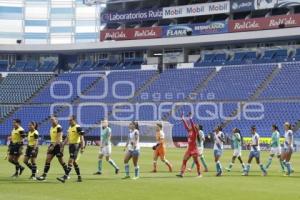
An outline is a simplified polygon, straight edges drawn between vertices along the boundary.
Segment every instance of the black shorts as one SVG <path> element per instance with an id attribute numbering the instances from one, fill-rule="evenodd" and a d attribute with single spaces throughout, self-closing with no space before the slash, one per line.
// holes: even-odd
<path id="1" fill-rule="evenodd" d="M 31 146 L 27 146 L 27 147 L 26 151 L 25 156 L 31 158 L 37 158 L 38 152 L 38 147 L 35 148 Z"/>
<path id="2" fill-rule="evenodd" d="M 11 143 L 9 146 L 9 155 L 14 156 L 18 156 L 22 155 L 23 145 L 22 143 Z"/>
<path id="3" fill-rule="evenodd" d="M 76 160 L 80 149 L 80 144 L 69 144 L 69 149 L 70 159 Z"/>
<path id="4" fill-rule="evenodd" d="M 50 145 L 48 148 L 47 154 L 49 154 L 55 156 L 59 158 L 63 157 L 63 150 L 61 144 L 55 144 L 57 145 L 51 144 Z"/>

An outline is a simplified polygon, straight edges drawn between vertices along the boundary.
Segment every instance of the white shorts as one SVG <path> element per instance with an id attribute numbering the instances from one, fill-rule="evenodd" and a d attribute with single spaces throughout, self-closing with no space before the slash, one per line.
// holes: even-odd
<path id="1" fill-rule="evenodd" d="M 234 149 L 233 156 L 238 157 L 242 155 L 242 150 L 240 149 Z"/>
<path id="2" fill-rule="evenodd" d="M 100 146 L 99 154 L 105 156 L 110 156 L 112 152 L 112 150 L 111 145 L 107 145 L 109 146 L 104 146 L 102 149 Z"/>
<path id="3" fill-rule="evenodd" d="M 281 155 L 281 148 L 279 147 L 271 147 L 270 154 L 272 154 L 277 155 L 275 156 Z"/>
<path id="4" fill-rule="evenodd" d="M 202 155 L 204 152 L 204 148 L 202 147 L 198 147 L 199 155 Z"/>

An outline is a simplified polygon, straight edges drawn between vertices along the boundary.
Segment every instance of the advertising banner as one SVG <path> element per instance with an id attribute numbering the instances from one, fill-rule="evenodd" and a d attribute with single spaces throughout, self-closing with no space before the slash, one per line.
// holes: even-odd
<path id="1" fill-rule="evenodd" d="M 157 20 L 162 19 L 162 9 L 150 9 L 148 10 L 131 11 L 125 12 L 109 12 L 101 13 L 101 23 L 106 23 L 123 22 L 138 21 L 142 21 Z"/>
<path id="2" fill-rule="evenodd" d="M 276 29 L 283 28 L 296 27 L 300 26 L 300 14 L 296 14 L 298 15 L 283 15 L 266 18 L 257 18 L 242 20 L 233 20 L 229 21 L 229 32 L 237 32 L 256 31 L 261 30 Z"/>
<path id="3" fill-rule="evenodd" d="M 146 28 L 128 29 L 112 29 L 104 30 L 100 32 L 100 41 L 111 40 L 130 40 L 147 39 L 160 38 L 161 36 L 161 27 L 148 27 L 150 28 Z"/>
<path id="4" fill-rule="evenodd" d="M 224 2 L 205 3 L 199 4 L 194 4 L 182 6 L 164 7 L 163 10 L 163 19 L 170 18 L 190 17 L 195 16 L 208 15 L 226 13 L 230 13 L 230 4 L 229 0 Z"/>
<path id="5" fill-rule="evenodd" d="M 238 12 L 255 10 L 268 9 L 283 7 L 289 7 L 296 6 L 300 5 L 300 0 L 232 0 L 230 5 L 231 11 L 232 12 Z"/>
<path id="6" fill-rule="evenodd" d="M 166 26 L 162 28 L 162 37 L 166 38 L 171 37 L 172 37 L 193 36 L 211 34 L 226 33 L 228 32 L 228 23 L 225 21 L 219 21 L 215 22 L 205 23 L 194 24 L 178 25 L 170 26 Z"/>

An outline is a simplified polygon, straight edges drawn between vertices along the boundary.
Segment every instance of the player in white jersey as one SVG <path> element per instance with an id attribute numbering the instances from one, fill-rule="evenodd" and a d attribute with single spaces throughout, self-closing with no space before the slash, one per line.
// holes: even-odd
<path id="1" fill-rule="evenodd" d="M 279 158 L 281 158 L 281 152 L 280 139 L 280 135 L 279 131 L 278 126 L 274 124 L 273 126 L 272 124 L 272 131 L 271 142 L 270 147 L 271 145 L 270 155 L 267 163 L 265 167 L 267 169 L 271 166 L 272 160 L 275 155 L 279 159 L 282 171 L 284 171 L 284 166 L 283 161 Z"/>
<path id="2" fill-rule="evenodd" d="M 216 176 L 221 176 L 223 172 L 222 167 L 220 160 L 221 157 L 223 153 L 223 147 L 225 140 L 225 135 L 222 131 L 222 127 L 220 126 L 218 126 L 215 131 L 214 136 L 214 155 L 216 166 L 216 172 L 217 170 Z"/>
<path id="3" fill-rule="evenodd" d="M 243 170 L 245 169 L 245 165 L 241 157 L 242 155 L 242 140 L 240 130 L 238 128 L 234 128 L 232 131 L 232 136 L 233 150 L 234 150 L 231 163 L 229 165 L 226 169 L 229 173 L 230 172 L 235 162 L 235 161 L 237 157 L 242 166 Z"/>
<path id="4" fill-rule="evenodd" d="M 138 122 L 134 122 L 134 121 L 130 123 L 129 128 L 130 134 L 129 132 L 128 140 L 124 149 L 126 153 L 125 154 L 124 162 L 125 166 L 125 171 L 126 175 L 125 175 L 124 179 L 126 179 L 130 178 L 129 171 L 129 165 L 128 163 L 132 157 L 133 164 L 135 168 L 135 177 L 132 179 L 138 179 L 139 177 L 139 170 L 138 161 L 140 153 L 139 134 L 139 127 Z"/>
<path id="5" fill-rule="evenodd" d="M 267 172 L 263 165 L 260 161 L 260 137 L 258 133 L 256 132 L 257 130 L 255 126 L 252 126 L 251 128 L 252 140 L 250 144 L 249 144 L 251 147 L 250 153 L 247 166 L 246 166 L 244 171 L 243 176 L 248 176 L 250 169 L 251 163 L 253 158 L 255 158 L 257 163 L 260 167 L 263 173 L 263 176 L 266 176 L 267 174 Z"/>
<path id="6" fill-rule="evenodd" d="M 281 155 L 281 159 L 283 162 L 287 170 L 286 175 L 286 176 L 290 176 L 292 172 L 291 162 L 290 164 L 291 157 L 293 153 L 294 138 L 291 124 L 288 122 L 287 121 L 284 125 L 285 135 L 284 147 L 283 151 Z"/>
<path id="7" fill-rule="evenodd" d="M 197 129 L 199 130 L 199 134 L 197 140 L 199 155 L 201 162 L 204 168 L 204 171 L 207 172 L 208 172 L 208 168 L 204 155 L 204 149 L 205 135 L 203 130 L 203 126 L 199 124 L 198 126 L 197 124 Z M 188 169 L 188 171 L 192 171 L 193 167 L 194 169 L 195 163 L 194 161 L 191 166 L 192 167 Z"/>

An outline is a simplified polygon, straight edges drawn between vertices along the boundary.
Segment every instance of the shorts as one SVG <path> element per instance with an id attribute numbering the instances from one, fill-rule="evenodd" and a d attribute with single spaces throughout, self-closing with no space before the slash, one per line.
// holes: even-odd
<path id="1" fill-rule="evenodd" d="M 223 150 L 219 149 L 215 149 L 214 151 L 214 155 L 215 157 L 219 157 L 222 156 L 223 152 Z"/>
<path id="2" fill-rule="evenodd" d="M 27 146 L 26 153 L 25 151 L 25 156 L 29 158 L 37 158 L 38 152 L 38 147 L 35 148 L 31 146 Z"/>
<path id="3" fill-rule="evenodd" d="M 240 149 L 234 149 L 233 156 L 238 157 L 240 157 L 242 154 L 242 150 Z"/>
<path id="4" fill-rule="evenodd" d="M 155 156 L 162 158 L 164 158 L 166 153 L 166 151 L 164 147 L 158 147 L 154 152 Z"/>
<path id="5" fill-rule="evenodd" d="M 70 159 L 76 160 L 77 159 L 80 147 L 80 144 L 69 144 L 69 151 Z"/>
<path id="6" fill-rule="evenodd" d="M 292 148 L 284 147 L 283 151 L 286 153 L 293 153 L 294 151 L 294 149 Z"/>
<path id="7" fill-rule="evenodd" d="M 199 156 L 199 152 L 198 149 L 192 150 L 188 149 L 185 153 L 185 157 L 189 157 L 190 156 L 194 157 L 195 156 Z"/>
<path id="8" fill-rule="evenodd" d="M 279 147 L 271 147 L 270 154 L 273 154 L 277 156 L 281 155 L 281 148 Z"/>
<path id="9" fill-rule="evenodd" d="M 203 147 L 199 147 L 198 149 L 199 155 L 202 155 L 204 152 L 204 148 Z"/>
<path id="10" fill-rule="evenodd" d="M 260 151 L 251 151 L 249 155 L 249 158 L 260 158 Z"/>
<path id="11" fill-rule="evenodd" d="M 50 144 L 48 148 L 47 154 L 49 154 L 55 156 L 59 158 L 63 157 L 63 150 L 61 146 L 61 144 L 58 144 L 54 146 L 54 144 Z"/>
<path id="12" fill-rule="evenodd" d="M 22 143 L 11 143 L 9 146 L 9 155 L 14 156 L 18 156 L 22 155 L 23 145 Z"/>
<path id="13" fill-rule="evenodd" d="M 135 157 L 139 157 L 140 155 L 140 150 L 128 150 L 128 152 L 131 156 Z"/>
<path id="14" fill-rule="evenodd" d="M 112 152 L 112 148 L 111 145 L 107 145 L 109 146 L 105 146 L 101 148 L 100 147 L 99 154 L 105 156 L 110 156 Z"/>

